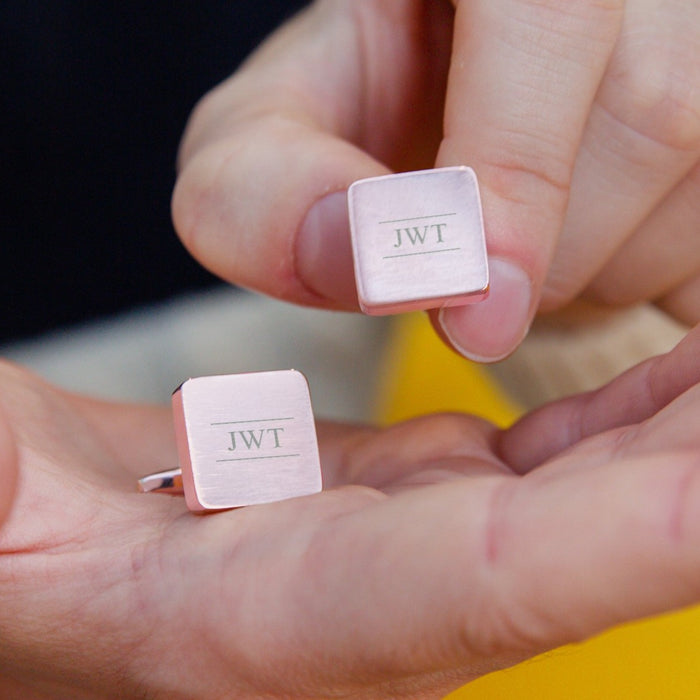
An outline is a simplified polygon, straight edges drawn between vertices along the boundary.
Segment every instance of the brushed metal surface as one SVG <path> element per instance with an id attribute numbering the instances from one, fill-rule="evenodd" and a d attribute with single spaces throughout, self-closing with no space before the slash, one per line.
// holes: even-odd
<path id="1" fill-rule="evenodd" d="M 178 452 L 187 506 L 194 511 L 215 510 L 275 501 L 318 492 L 322 485 L 316 434 L 307 381 L 300 372 L 293 370 L 274 371 L 204 377 L 187 380 L 173 395 L 173 410 Z"/>
<path id="2" fill-rule="evenodd" d="M 348 192 L 348 200 L 356 281 L 360 305 L 365 313 L 378 315 L 464 304 L 482 300 L 488 293 L 488 268 L 481 202 L 476 175 L 471 168 L 460 166 L 396 174 L 360 180 L 352 184 Z"/>

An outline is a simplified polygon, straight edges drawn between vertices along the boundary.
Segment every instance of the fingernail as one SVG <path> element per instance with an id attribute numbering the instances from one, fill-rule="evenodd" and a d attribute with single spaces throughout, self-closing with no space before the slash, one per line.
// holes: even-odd
<path id="1" fill-rule="evenodd" d="M 522 269 L 506 259 L 492 257 L 489 261 L 490 285 L 488 298 L 476 304 L 466 306 L 443 308 L 439 314 L 439 322 L 446 336 L 457 350 L 466 357 L 477 362 L 495 362 L 509 355 L 520 343 L 527 333 L 531 320 L 532 285 L 529 277 Z"/>
<path id="2" fill-rule="evenodd" d="M 318 295 L 330 301 L 340 302 L 342 306 L 357 307 L 357 296 L 354 278 L 346 191 L 341 191 L 328 194 L 314 204 L 307 214 L 298 233 L 295 252 L 297 273 L 305 285 Z"/>

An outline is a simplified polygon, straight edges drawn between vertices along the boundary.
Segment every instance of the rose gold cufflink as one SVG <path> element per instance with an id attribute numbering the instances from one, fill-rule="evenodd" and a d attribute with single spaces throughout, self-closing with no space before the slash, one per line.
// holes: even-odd
<path id="1" fill-rule="evenodd" d="M 172 400 L 177 449 L 180 468 L 149 475 L 139 480 L 139 489 L 144 492 L 184 494 L 188 508 L 196 512 L 228 509 L 255 504 L 267 503 L 319 492 L 322 486 L 317 441 L 308 385 L 305 377 L 295 369 L 196 378 L 187 380 L 174 392 Z"/>
<path id="2" fill-rule="evenodd" d="M 360 180 L 351 185 L 348 192 L 348 201 L 356 281 L 360 306 L 365 313 L 375 315 L 392 314 L 406 311 L 460 305 L 482 300 L 488 295 L 489 277 L 481 202 L 476 175 L 471 168 L 461 166 L 388 175 Z"/>

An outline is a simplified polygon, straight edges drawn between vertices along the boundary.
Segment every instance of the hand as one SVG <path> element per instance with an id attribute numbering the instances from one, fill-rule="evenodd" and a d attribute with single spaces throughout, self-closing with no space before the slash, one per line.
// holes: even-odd
<path id="1" fill-rule="evenodd" d="M 700 320 L 700 249 L 697 224 L 700 202 L 700 2 L 665 0 L 578 0 L 465 0 L 455 3 L 416 0 L 351 2 L 320 0 L 276 33 L 236 74 L 204 99 L 193 115 L 183 141 L 173 207 L 175 225 L 186 246 L 204 265 L 228 280 L 297 303 L 344 309 L 357 308 L 344 191 L 354 179 L 402 170 L 461 164 L 474 166 L 481 184 L 492 272 L 491 298 L 480 304 L 432 313 L 438 331 L 464 354 L 480 360 L 497 360 L 512 351 L 524 336 L 536 311 L 559 309 L 580 295 L 613 305 L 652 299 L 690 325 Z"/>
<path id="2" fill-rule="evenodd" d="M 0 535 L 0 692 L 3 697 L 41 698 L 378 697 L 435 698 L 464 682 L 559 644 L 582 639 L 616 623 L 687 605 L 700 598 L 700 397 L 700 326 L 672 354 L 646 362 L 595 394 L 576 397 L 538 410 L 504 433 L 468 415 L 425 417 L 384 431 L 335 425 L 319 427 L 326 492 L 313 496 L 204 516 L 186 513 L 184 499 L 134 493 L 135 476 L 174 464 L 174 442 L 167 409 L 102 403 L 61 392 L 13 366 L 2 366 L 0 399 L 16 439 L 20 478 L 12 513 Z"/>

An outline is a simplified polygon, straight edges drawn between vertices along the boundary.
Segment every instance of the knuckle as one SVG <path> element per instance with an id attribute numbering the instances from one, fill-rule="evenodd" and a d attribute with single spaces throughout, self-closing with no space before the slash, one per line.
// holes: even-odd
<path id="1" fill-rule="evenodd" d="M 178 149 L 177 160 L 178 170 L 181 170 L 200 148 L 204 136 L 211 127 L 215 123 L 221 112 L 221 86 L 217 86 L 208 92 L 199 99 L 188 118 L 184 133 Z"/>
<path id="2" fill-rule="evenodd" d="M 513 516 L 511 505 L 516 497 L 518 481 L 505 480 L 495 487 L 490 495 L 484 519 L 482 534 L 481 586 L 483 587 L 482 604 L 471 610 L 460 626 L 462 633 L 462 646 L 469 651 L 491 657 L 503 654 L 537 649 L 552 635 L 548 623 L 520 591 L 513 588 L 511 573 L 518 522 Z"/>
<path id="3" fill-rule="evenodd" d="M 630 129 L 638 134 L 673 150 L 690 151 L 700 150 L 700 47 L 681 35 L 676 42 L 661 38 L 651 41 L 645 36 L 643 41 L 627 41 L 624 54 L 612 69 L 610 75 L 619 97 L 613 99 L 614 108 L 610 110 Z"/>
<path id="4" fill-rule="evenodd" d="M 646 296 L 643 289 L 632 285 L 626 285 L 621 281 L 614 279 L 609 279 L 603 276 L 598 278 L 586 289 L 586 297 L 592 301 L 607 307 L 620 308 L 628 307 L 634 304 L 644 300 Z"/>
<path id="5" fill-rule="evenodd" d="M 574 265 L 554 265 L 550 270 L 542 288 L 539 310 L 542 312 L 552 312 L 562 309 L 572 302 L 580 291 L 581 284 L 575 284 Z"/>
<path id="6" fill-rule="evenodd" d="M 670 546 L 682 551 L 687 548 L 693 548 L 696 544 L 700 530 L 697 526 L 700 522 L 698 508 L 698 495 L 700 491 L 700 474 L 698 457 L 693 450 L 686 450 L 673 455 L 669 455 L 669 468 L 665 478 L 666 484 L 666 498 L 661 501 L 665 504 L 661 509 L 660 514 L 661 520 L 660 529 Z"/>
<path id="7" fill-rule="evenodd" d="M 196 256 L 209 232 L 209 214 L 212 210 L 212 198 L 215 191 L 211 181 L 211 163 L 209 158 L 200 153 L 197 157 L 189 161 L 179 174 L 173 192 L 171 202 L 171 213 L 174 226 L 183 243 L 191 253 Z"/>
<path id="8" fill-rule="evenodd" d="M 503 154 L 480 163 L 480 173 L 491 191 L 505 201 L 539 210 L 562 212 L 568 197 L 571 173 L 569 165 L 561 160 L 554 158 L 520 156 L 516 149 L 503 151 Z"/>

